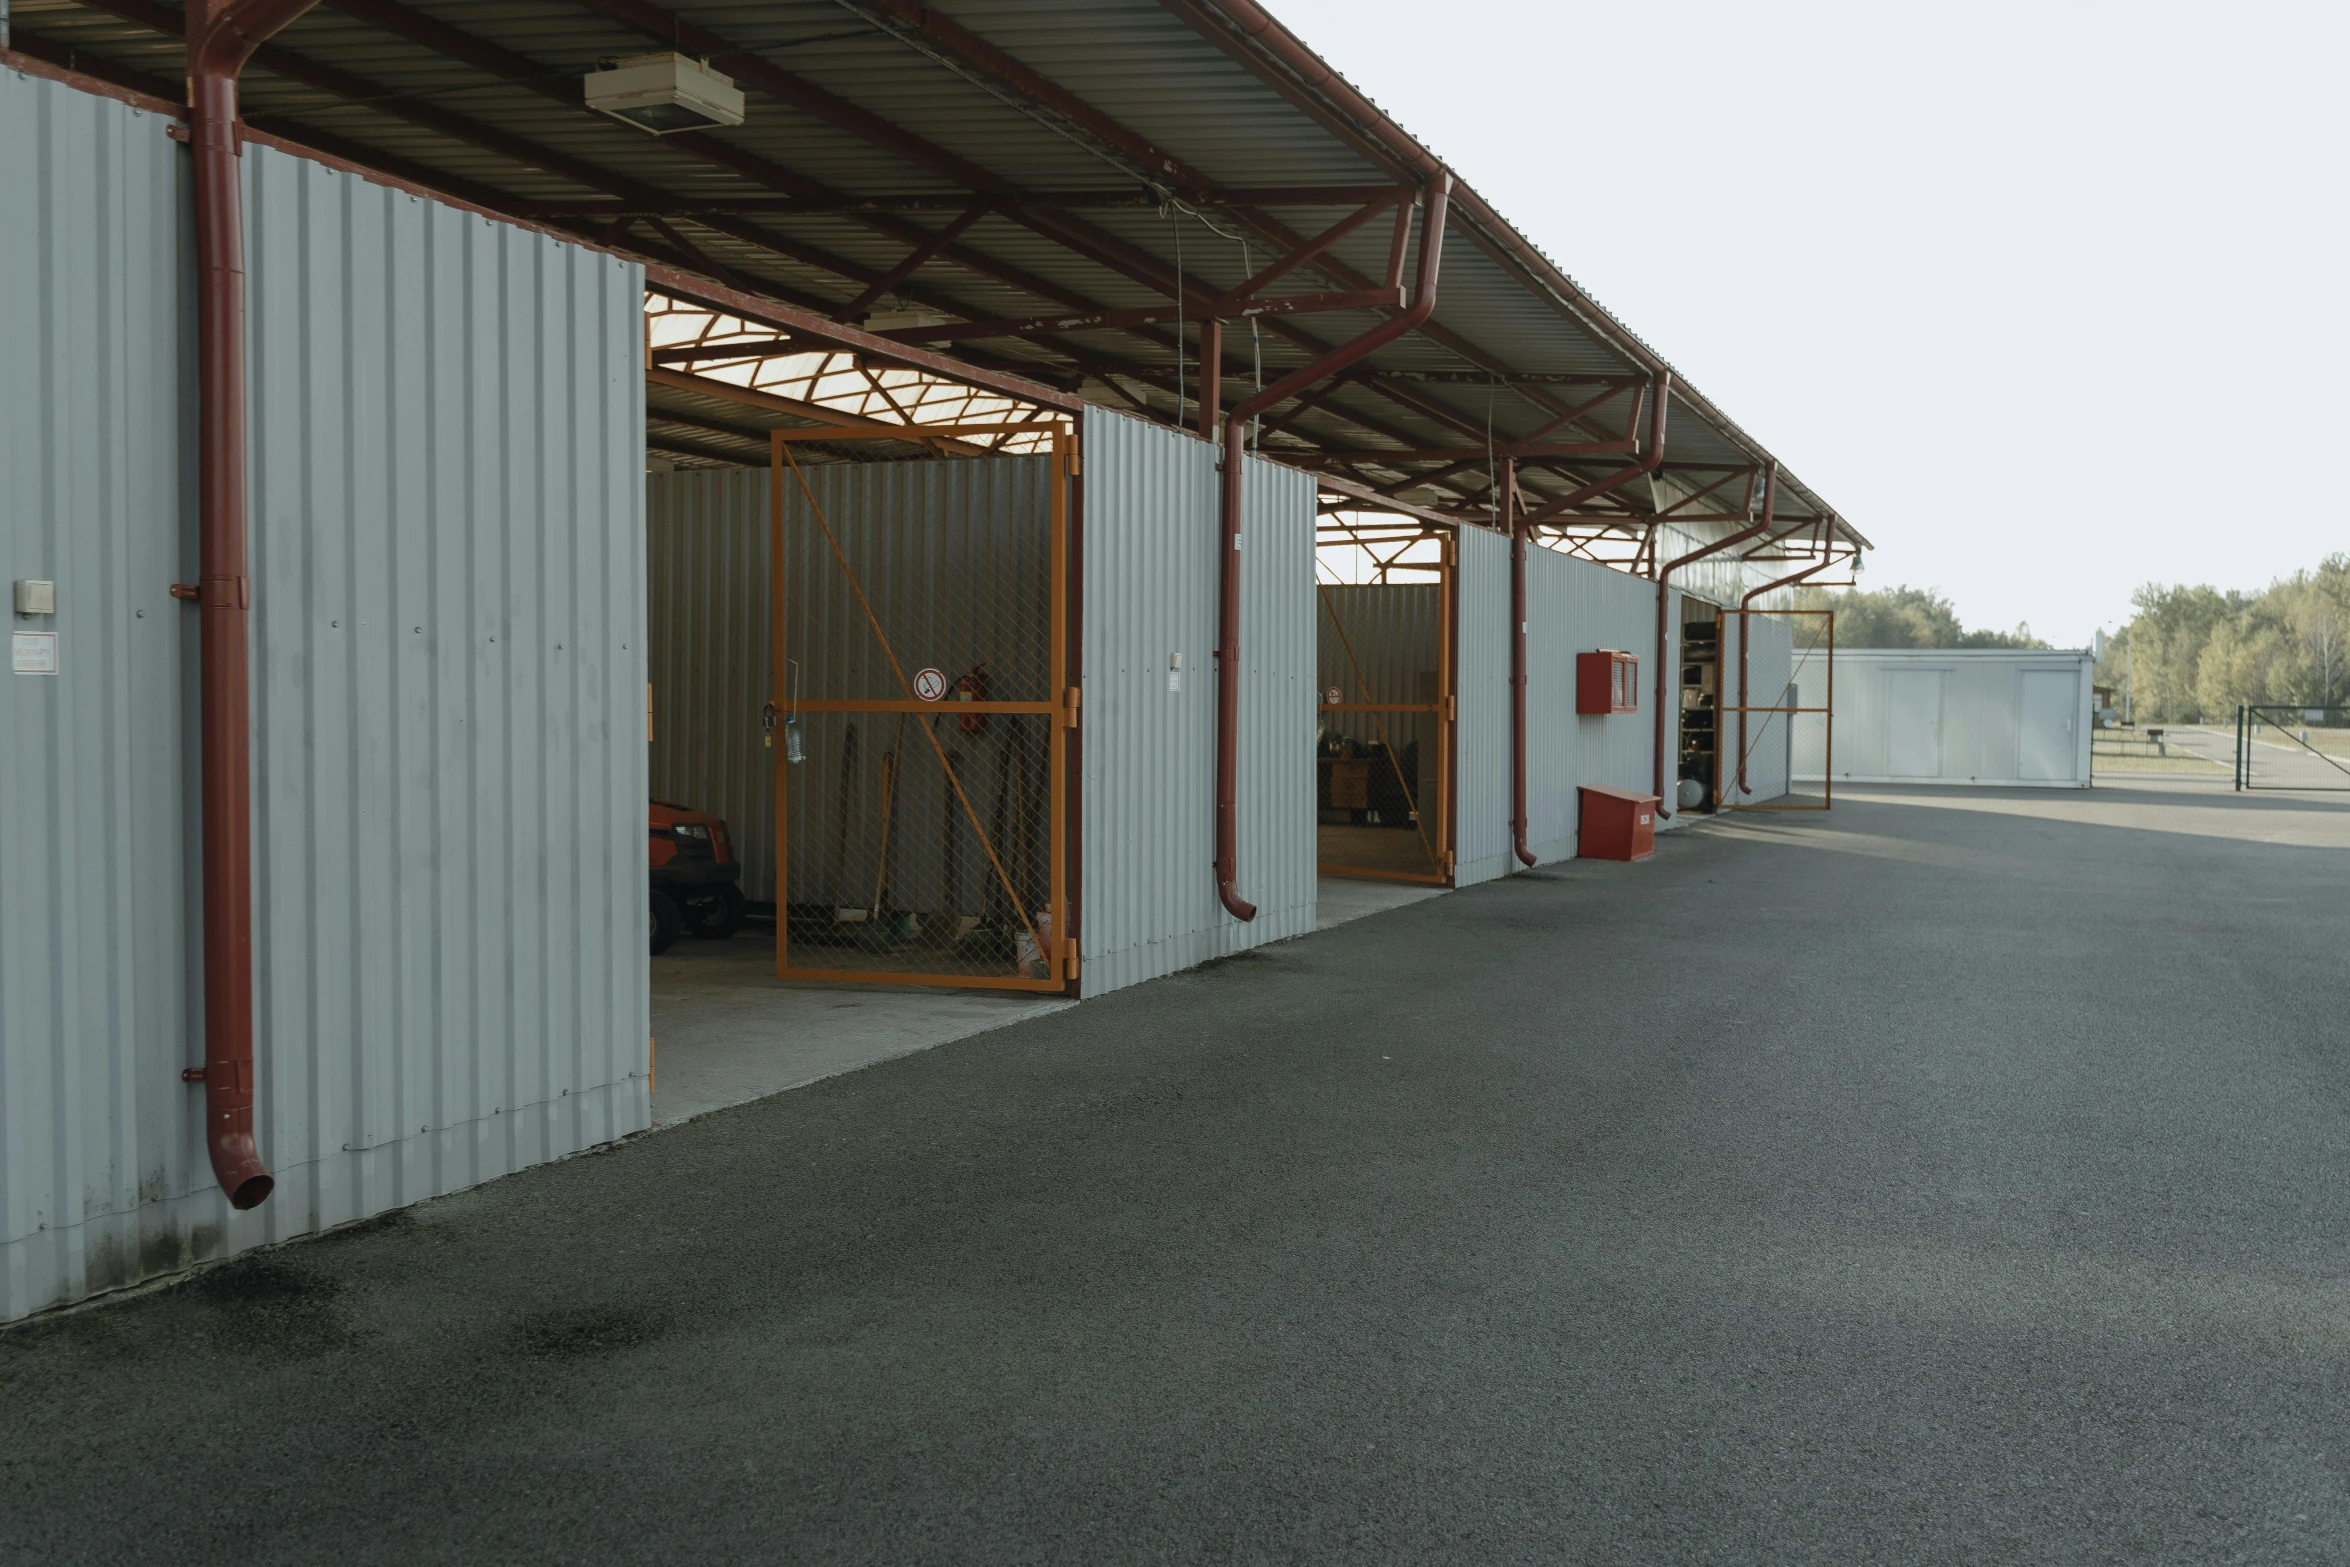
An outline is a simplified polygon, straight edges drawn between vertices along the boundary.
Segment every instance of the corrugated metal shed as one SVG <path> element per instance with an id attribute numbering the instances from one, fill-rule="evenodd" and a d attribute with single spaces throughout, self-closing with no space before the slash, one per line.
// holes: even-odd
<path id="1" fill-rule="evenodd" d="M 0 73 L 0 204 L 42 217 L 0 235 L 21 252 L 4 269 L 39 294 L 9 316 L 10 456 L 4 539 L 12 573 L 59 581 L 64 674 L 10 680 L 0 822 L 0 1168 L 7 1316 L 447 1192 L 640 1129 L 648 1123 L 643 891 L 641 400 L 635 267 L 254 146 L 244 158 L 252 298 L 254 669 L 259 1137 L 279 1189 L 263 1208 L 231 1215 L 212 1181 L 182 1067 L 198 1059 L 192 907 L 193 624 L 165 589 L 190 575 L 193 527 L 183 493 L 181 159 L 154 117 L 46 83 Z"/>
<path id="2" fill-rule="evenodd" d="M 1260 911 L 1244 926 L 1221 910 L 1214 882 L 1215 662 L 1218 546 L 1216 450 L 1202 441 L 1094 409 L 1085 418 L 1082 887 L 1079 921 L 1083 992 L 1096 994 L 1312 929 L 1315 905 L 1313 774 L 1314 695 L 1313 486 L 1305 476 L 1250 460 L 1244 482 L 1240 863 L 1242 889 Z"/>

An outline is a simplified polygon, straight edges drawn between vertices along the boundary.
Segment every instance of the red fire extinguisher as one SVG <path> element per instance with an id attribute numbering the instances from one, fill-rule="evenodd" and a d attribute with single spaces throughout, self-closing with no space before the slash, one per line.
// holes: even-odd
<path id="1" fill-rule="evenodd" d="M 984 702 L 988 700 L 990 686 L 986 666 L 982 663 L 960 678 L 956 685 L 956 700 L 962 702 Z M 988 727 L 989 715 L 982 713 L 960 715 L 957 721 L 961 734 L 976 736 L 985 733 Z"/>

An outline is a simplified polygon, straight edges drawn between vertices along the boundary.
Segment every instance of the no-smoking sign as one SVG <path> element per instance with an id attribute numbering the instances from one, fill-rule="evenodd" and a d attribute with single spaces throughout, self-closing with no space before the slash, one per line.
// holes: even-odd
<path id="1" fill-rule="evenodd" d="M 913 687 L 916 696 L 919 700 L 930 702 L 942 700 L 946 692 L 947 682 L 942 672 L 935 668 L 923 668 L 914 676 Z"/>

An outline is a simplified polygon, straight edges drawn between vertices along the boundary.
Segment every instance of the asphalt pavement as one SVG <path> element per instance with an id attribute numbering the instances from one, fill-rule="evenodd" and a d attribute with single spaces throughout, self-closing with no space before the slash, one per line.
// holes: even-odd
<path id="1" fill-rule="evenodd" d="M 1643 865 L 1574 864 L 1420 903 L 751 1104 L 153 1292 L 0 1332 L 0 1558 L 10 1562 L 936 1561 L 2343 1562 L 2350 1547 L 2350 805 L 2175 786 L 2078 792 L 1870 790 L 1821 815 L 1754 816 L 1672 837 Z"/>

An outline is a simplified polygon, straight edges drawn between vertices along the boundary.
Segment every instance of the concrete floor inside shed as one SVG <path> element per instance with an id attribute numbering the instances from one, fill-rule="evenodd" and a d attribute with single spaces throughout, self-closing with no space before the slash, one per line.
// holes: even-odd
<path id="1" fill-rule="evenodd" d="M 926 987 L 788 982 L 773 977 L 773 922 L 759 919 L 732 940 L 713 942 L 685 938 L 651 962 L 655 1054 L 654 1123 L 664 1126 L 1065 1008 L 1077 1003 L 1028 993 Z M 1318 891 L 1317 930 L 1435 896 L 1445 889 L 1323 876 Z"/>

